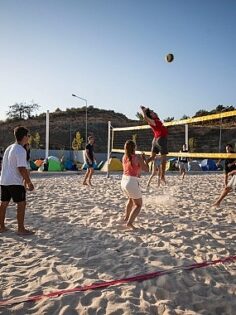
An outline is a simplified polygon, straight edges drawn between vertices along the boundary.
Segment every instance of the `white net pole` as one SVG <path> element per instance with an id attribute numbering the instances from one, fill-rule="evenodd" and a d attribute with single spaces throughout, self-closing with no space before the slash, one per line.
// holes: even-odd
<path id="1" fill-rule="evenodd" d="M 188 150 L 189 137 L 188 136 L 188 124 L 185 124 L 185 139 L 186 149 Z"/>
<path id="2" fill-rule="evenodd" d="M 46 115 L 46 140 L 45 149 L 46 147 L 45 154 L 45 159 L 47 159 L 49 154 L 49 110 L 47 110 Z"/>
<path id="3" fill-rule="evenodd" d="M 109 162 L 110 158 L 111 144 L 110 133 L 111 135 L 111 121 L 108 121 L 108 136 L 107 151 L 107 179 L 109 176 Z"/>

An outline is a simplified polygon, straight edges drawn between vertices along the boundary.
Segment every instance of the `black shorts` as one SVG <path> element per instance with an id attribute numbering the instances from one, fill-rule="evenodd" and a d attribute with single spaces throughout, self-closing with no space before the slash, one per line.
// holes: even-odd
<path id="1" fill-rule="evenodd" d="M 11 200 L 11 197 L 15 203 L 21 202 L 26 200 L 26 191 L 24 186 L 20 185 L 12 185 L 4 186 L 6 185 L 1 185 L 1 201 L 5 202 Z"/>
<path id="2" fill-rule="evenodd" d="M 87 161 L 86 160 L 87 167 L 90 168 L 94 168 L 94 162 L 90 163 Z"/>
<path id="3" fill-rule="evenodd" d="M 152 144 L 152 148 L 151 151 L 157 154 L 158 154 L 160 151 L 161 155 L 165 155 L 168 154 L 167 139 L 167 137 L 160 137 L 158 138 L 153 138 Z"/>

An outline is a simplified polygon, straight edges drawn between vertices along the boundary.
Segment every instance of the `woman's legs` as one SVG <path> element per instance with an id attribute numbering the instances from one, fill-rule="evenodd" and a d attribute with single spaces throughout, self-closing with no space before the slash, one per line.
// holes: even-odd
<path id="1" fill-rule="evenodd" d="M 87 185 L 87 180 L 89 173 L 89 168 L 87 168 L 86 174 L 85 174 L 83 182 L 83 185 Z"/>
<path id="2" fill-rule="evenodd" d="M 83 181 L 83 185 L 89 185 L 87 184 L 91 185 L 91 180 L 94 170 L 93 168 L 87 168 L 87 170 Z M 88 180 L 88 184 L 87 182 Z"/>
<path id="3" fill-rule="evenodd" d="M 149 178 L 147 185 L 147 188 L 149 186 L 153 177 L 157 174 L 157 171 L 154 165 L 154 168 L 152 172 L 150 177 Z"/>
<path id="4" fill-rule="evenodd" d="M 92 176 L 94 172 L 94 169 L 92 168 L 89 169 L 88 182 L 90 186 L 92 185 L 91 182 Z"/>
<path id="5" fill-rule="evenodd" d="M 127 227 L 134 229 L 136 228 L 133 225 L 134 220 L 135 220 L 139 213 L 141 209 L 142 205 L 142 198 L 138 199 L 132 199 L 134 206 L 134 207 L 131 212 L 128 219 L 127 223 Z"/>
<path id="6" fill-rule="evenodd" d="M 8 230 L 7 229 L 5 226 L 5 222 L 6 210 L 9 203 L 9 201 L 1 201 L 0 208 L 0 233 L 1 233 Z"/>
<path id="7" fill-rule="evenodd" d="M 165 185 L 166 183 L 165 178 L 166 164 L 167 160 L 166 162 L 166 156 L 164 153 L 162 156 L 161 154 L 161 159 L 160 174 L 160 179 Z"/>
<path id="8" fill-rule="evenodd" d="M 128 219 L 132 210 L 133 206 L 133 200 L 130 198 L 129 198 L 127 203 L 126 205 L 125 212 L 124 221 L 128 221 Z"/>
<path id="9" fill-rule="evenodd" d="M 220 196 L 213 205 L 214 206 L 219 206 L 221 202 L 228 194 L 228 193 L 233 189 L 229 187 L 225 187 L 222 192 Z"/>

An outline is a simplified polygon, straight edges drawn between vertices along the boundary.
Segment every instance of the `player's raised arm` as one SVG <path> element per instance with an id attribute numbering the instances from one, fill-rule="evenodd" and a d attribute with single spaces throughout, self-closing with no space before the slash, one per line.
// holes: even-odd
<path id="1" fill-rule="evenodd" d="M 150 109 L 145 107 L 146 106 L 140 106 L 141 112 L 143 116 L 145 121 L 149 124 L 151 125 L 155 125 L 155 121 L 150 117 Z"/>

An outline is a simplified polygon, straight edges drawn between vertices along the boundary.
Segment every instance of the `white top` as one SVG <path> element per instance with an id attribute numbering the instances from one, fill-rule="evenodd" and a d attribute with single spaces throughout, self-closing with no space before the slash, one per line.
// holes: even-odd
<path id="1" fill-rule="evenodd" d="M 18 167 L 23 167 L 27 168 L 26 151 L 23 146 L 20 145 L 16 143 L 15 143 L 11 145 L 5 150 L 2 162 L 2 167 L 0 183 L 2 185 L 23 185 L 23 178 L 20 173 L 18 169 Z"/>

